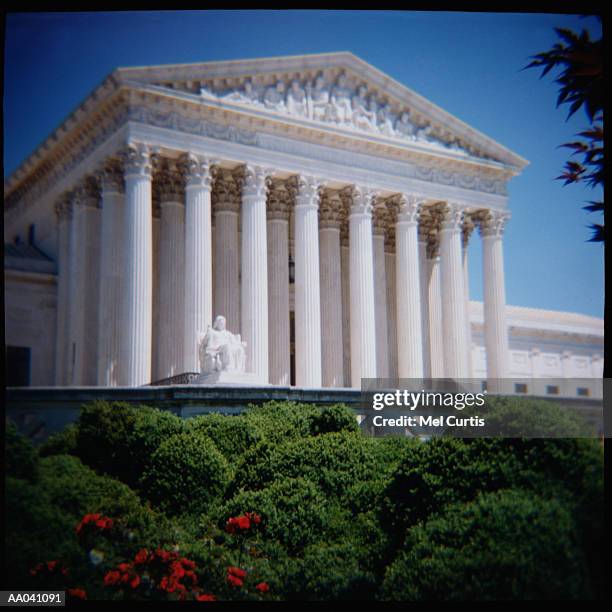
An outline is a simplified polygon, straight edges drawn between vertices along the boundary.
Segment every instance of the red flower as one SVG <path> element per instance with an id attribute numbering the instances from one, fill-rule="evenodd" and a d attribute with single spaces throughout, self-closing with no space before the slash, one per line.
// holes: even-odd
<path id="1" fill-rule="evenodd" d="M 230 574 L 228 574 L 227 579 L 228 582 L 234 586 L 239 587 L 243 585 L 243 580 L 234 576 Z"/>
<path id="2" fill-rule="evenodd" d="M 196 596 L 195 600 L 200 601 L 216 601 L 216 597 L 214 595 L 210 594 L 201 594 Z"/>
<path id="3" fill-rule="evenodd" d="M 181 558 L 180 562 L 181 562 L 184 567 L 194 570 L 196 566 L 195 562 L 192 561 L 186 558 Z"/>
<path id="4" fill-rule="evenodd" d="M 270 589 L 269 585 L 265 582 L 260 582 L 262 583 L 257 584 L 255 588 L 261 592 L 264 593 L 269 591 Z"/>
<path id="5" fill-rule="evenodd" d="M 247 516 L 240 516 L 238 519 L 238 527 L 243 530 L 247 530 L 249 529 L 251 525 L 250 520 Z"/>
<path id="6" fill-rule="evenodd" d="M 87 595 L 85 590 L 80 588 L 70 588 L 72 589 L 67 589 L 67 593 L 70 597 L 85 600 L 87 599 Z"/>
<path id="7" fill-rule="evenodd" d="M 228 566 L 228 574 L 231 575 L 235 576 L 239 578 L 245 578 L 247 574 L 248 573 L 244 570 L 240 568 L 234 566 L 230 566 L 229 568 Z"/>
<path id="8" fill-rule="evenodd" d="M 147 562 L 148 558 L 148 553 L 147 549 L 141 549 L 136 555 L 134 559 L 134 564 L 143 564 Z"/>
<path id="9" fill-rule="evenodd" d="M 136 589 L 139 585 L 141 581 L 140 576 L 136 574 L 133 578 L 130 583 L 130 585 L 132 589 Z"/>
<path id="10" fill-rule="evenodd" d="M 121 577 L 120 573 L 117 571 L 110 571 L 105 575 L 104 579 L 104 583 L 107 587 L 108 586 L 116 584 L 120 581 Z"/>
<path id="11" fill-rule="evenodd" d="M 251 513 L 247 512 L 246 515 L 253 523 L 258 524 L 261 522 L 261 516 L 256 513 Z"/>
<path id="12" fill-rule="evenodd" d="M 47 565 L 47 569 L 52 572 L 55 568 L 58 562 L 57 560 L 52 560 L 54 561 L 48 561 L 46 565 Z"/>

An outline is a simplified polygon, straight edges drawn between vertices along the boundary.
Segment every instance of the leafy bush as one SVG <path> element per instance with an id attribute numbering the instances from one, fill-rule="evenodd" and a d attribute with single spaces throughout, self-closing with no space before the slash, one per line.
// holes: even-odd
<path id="1" fill-rule="evenodd" d="M 227 462 L 210 438 L 198 432 L 186 432 L 173 435 L 159 445 L 156 451 L 151 455 L 149 464 L 143 475 L 141 483 L 143 490 L 149 499 L 163 510 L 173 515 L 205 511 L 207 506 L 217 497 L 222 495 L 230 479 L 231 473 Z"/>
<path id="2" fill-rule="evenodd" d="M 344 404 L 339 404 L 328 407 L 322 407 L 319 414 L 314 414 L 310 420 L 310 430 L 312 436 L 327 433 L 346 431 L 353 432 L 359 431 L 359 426 L 354 412 Z"/>
<path id="3" fill-rule="evenodd" d="M 38 473 L 38 457 L 37 452 L 30 441 L 18 432 L 14 423 L 7 421 L 5 437 L 5 468 L 6 474 L 14 477 L 32 481 L 36 480 Z"/>
<path id="4" fill-rule="evenodd" d="M 133 406 L 126 403 L 97 401 L 83 407 L 78 424 L 77 454 L 88 465 L 100 472 L 111 475 L 131 486 L 136 486 L 143 471 L 153 453 L 165 439 L 184 430 L 184 423 L 182 419 L 168 412 L 145 406 Z"/>
<path id="5" fill-rule="evenodd" d="M 436 438 L 426 443 L 408 447 L 404 456 L 390 483 L 386 493 L 388 513 L 385 522 L 399 539 L 406 528 L 438 511 L 448 504 L 473 500 L 478 493 L 508 488 L 524 488 L 539 492 L 542 496 L 567 498 L 568 503 L 581 504 L 590 515 L 597 510 L 587 511 L 592 499 L 599 498 L 597 481 L 602 487 L 602 453 L 593 440 L 579 439 L 536 440 L 520 439 L 480 439 L 464 440 L 449 438 Z M 592 490 L 592 496 L 582 501 L 579 491 Z"/>
<path id="6" fill-rule="evenodd" d="M 376 442 L 356 432 L 339 432 L 292 440 L 280 445 L 259 445 L 250 453 L 246 453 L 236 471 L 236 475 L 229 492 L 233 493 L 240 489 L 256 489 L 265 487 L 275 479 L 303 477 L 318 485 L 326 495 L 340 496 L 355 482 L 373 477 L 377 473 L 372 446 Z"/>
<path id="7" fill-rule="evenodd" d="M 267 538 L 278 541 L 290 554 L 301 550 L 307 545 L 320 539 L 329 522 L 329 512 L 326 498 L 316 486 L 307 480 L 299 478 L 282 478 L 258 491 L 244 491 L 239 493 L 226 503 L 221 513 L 223 524 L 231 516 L 246 512 L 256 511 L 261 517 Z"/>
<path id="8" fill-rule="evenodd" d="M 238 461 L 243 454 L 262 439 L 262 435 L 255 425 L 241 416 L 234 416 L 218 414 L 207 414 L 189 419 L 186 424 L 186 431 L 191 432 L 199 432 L 209 437 L 224 456 L 231 463 Z"/>
<path id="9" fill-rule="evenodd" d="M 129 533 L 129 545 L 126 552 L 135 552 L 141 547 L 155 545 L 173 537 L 173 530 L 164 517 L 142 505 L 137 495 L 121 482 L 97 474 L 74 456 L 58 455 L 41 459 L 39 480 L 34 485 L 25 481 L 11 478 L 7 482 L 6 524 L 7 530 L 6 552 L 17 577 L 22 575 L 21 584 L 27 584 L 29 568 L 39 562 L 51 559 L 61 559 L 73 568 L 72 573 L 78 575 L 78 568 L 86 568 L 89 562 L 78 544 L 75 528 L 83 516 L 89 513 L 99 513 L 116 518 L 116 527 Z M 110 542 L 104 551 L 107 556 L 113 554 L 113 548 Z"/>
<path id="10" fill-rule="evenodd" d="M 545 500 L 533 493 L 509 490 L 481 494 L 471 503 L 448 506 L 442 514 L 410 529 L 399 556 L 388 568 L 382 588 L 383 598 L 394 600 L 440 600 L 559 599 L 589 597 L 580 554 L 576 543 L 571 514 L 562 504 L 554 500 Z"/>
<path id="11" fill-rule="evenodd" d="M 486 398 L 486 403 L 483 408 L 475 407 L 468 407 L 462 411 L 462 416 L 467 417 L 473 415 L 486 416 L 484 427 L 468 427 L 462 428 L 462 435 L 468 434 L 479 437 L 490 436 L 545 438 L 554 438 L 587 437 L 593 433 L 582 418 L 573 410 L 569 408 L 548 400 L 506 396 L 491 396 Z M 453 435 L 456 431 L 451 428 L 449 435 Z"/>
<path id="12" fill-rule="evenodd" d="M 53 455 L 70 454 L 76 454 L 77 452 L 79 429 L 76 424 L 70 424 L 61 431 L 53 434 L 42 443 L 38 450 L 40 458 Z"/>
<path id="13" fill-rule="evenodd" d="M 270 442 L 281 443 L 291 439 L 300 439 L 311 435 L 311 422 L 313 418 L 319 415 L 321 409 L 309 404 L 302 404 L 294 402 L 270 401 L 261 406 L 251 405 L 244 413 L 244 418 L 258 429 L 263 437 Z"/>

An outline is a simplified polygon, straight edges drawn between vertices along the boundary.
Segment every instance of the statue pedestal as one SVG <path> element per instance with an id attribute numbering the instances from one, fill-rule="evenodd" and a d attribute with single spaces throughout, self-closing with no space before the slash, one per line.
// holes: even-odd
<path id="1" fill-rule="evenodd" d="M 251 386 L 256 385 L 263 386 L 261 385 L 270 386 L 266 383 L 262 383 L 256 373 L 246 373 L 226 371 L 222 371 L 220 372 L 202 373 L 189 384 L 195 385 L 207 385 L 212 384 L 227 385 L 225 384 L 247 385 Z"/>

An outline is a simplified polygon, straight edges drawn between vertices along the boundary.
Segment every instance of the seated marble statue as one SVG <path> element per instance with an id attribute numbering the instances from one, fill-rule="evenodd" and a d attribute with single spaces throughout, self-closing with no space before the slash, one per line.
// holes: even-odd
<path id="1" fill-rule="evenodd" d="M 245 350 L 246 342 L 241 341 L 240 335 L 232 333 L 226 329 L 226 318 L 220 315 L 215 318 L 213 326 L 209 326 L 201 341 L 199 351 L 201 373 L 222 372 L 245 372 L 246 355 Z"/>

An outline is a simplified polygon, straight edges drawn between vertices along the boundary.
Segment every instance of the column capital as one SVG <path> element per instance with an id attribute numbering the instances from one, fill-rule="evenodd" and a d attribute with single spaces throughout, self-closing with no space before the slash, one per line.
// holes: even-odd
<path id="1" fill-rule="evenodd" d="M 288 221 L 290 213 L 291 193 L 285 181 L 268 177 L 267 181 L 269 197 L 267 203 L 267 220 L 277 220 Z"/>
<path id="2" fill-rule="evenodd" d="M 215 168 L 209 158 L 202 157 L 190 152 L 187 152 L 180 156 L 178 163 L 178 167 L 184 178 L 186 188 L 197 187 L 210 190 L 214 176 Z"/>
<path id="3" fill-rule="evenodd" d="M 160 205 L 162 206 L 168 203 L 184 203 L 184 181 L 178 165 L 174 160 L 166 160 L 160 165 L 157 181 Z"/>
<path id="4" fill-rule="evenodd" d="M 510 213 L 506 211 L 489 210 L 480 215 L 479 230 L 481 237 L 491 237 L 500 238 L 503 234 L 507 220 L 510 218 Z"/>
<path id="5" fill-rule="evenodd" d="M 463 224 L 464 208 L 460 205 L 453 202 L 447 202 L 444 211 L 441 224 L 441 231 L 447 231 L 460 232 Z"/>
<path id="6" fill-rule="evenodd" d="M 310 206 L 318 207 L 320 195 L 319 191 L 322 186 L 322 181 L 313 176 L 305 175 L 295 175 L 291 180 L 291 186 L 295 193 L 295 207 Z"/>
<path id="7" fill-rule="evenodd" d="M 376 195 L 375 191 L 369 188 L 355 185 L 350 185 L 341 190 L 341 197 L 346 200 L 349 213 L 349 217 L 353 215 L 362 215 L 371 216 L 374 207 Z"/>
<path id="8" fill-rule="evenodd" d="M 244 166 L 242 189 L 242 193 L 243 197 L 250 197 L 265 198 L 267 194 L 267 171 L 262 167 L 248 164 Z"/>
<path id="9" fill-rule="evenodd" d="M 417 225 L 419 218 L 421 209 L 425 201 L 423 197 L 411 194 L 399 194 L 396 198 L 398 208 L 397 211 L 397 222 L 406 223 L 410 225 Z"/>
<path id="10" fill-rule="evenodd" d="M 390 222 L 390 214 L 385 201 L 380 199 L 376 201 L 373 210 L 373 234 L 379 236 L 385 236 Z"/>
<path id="11" fill-rule="evenodd" d="M 123 168 L 119 157 L 113 157 L 106 159 L 101 169 L 96 174 L 103 194 L 112 193 L 124 193 L 125 189 Z"/>
<path id="12" fill-rule="evenodd" d="M 149 146 L 143 143 L 129 143 L 120 153 L 120 158 L 123 165 L 124 173 L 126 177 L 131 175 L 142 176 L 150 178 L 152 174 L 152 167 L 151 150 Z"/>
<path id="13" fill-rule="evenodd" d="M 330 190 L 322 190 L 320 200 L 319 228 L 324 229 L 340 229 L 344 216 L 343 206 L 342 201 L 338 192 Z"/>
<path id="14" fill-rule="evenodd" d="M 219 168 L 214 178 L 212 194 L 212 205 L 214 213 L 225 211 L 238 213 L 240 209 L 240 196 L 241 178 L 237 177 L 235 172 L 228 169 Z"/>
<path id="15" fill-rule="evenodd" d="M 60 196 L 56 202 L 54 206 L 54 210 L 56 215 L 59 222 L 72 219 L 74 207 L 73 202 L 73 197 L 71 191 L 64 191 Z"/>
<path id="16" fill-rule="evenodd" d="M 99 182 L 95 176 L 88 175 L 80 182 L 73 193 L 73 200 L 77 207 L 82 208 L 88 208 L 93 209 L 101 207 L 100 200 L 100 187 Z"/>
<path id="17" fill-rule="evenodd" d="M 465 212 L 462 228 L 462 246 L 465 250 L 469 243 L 470 236 L 475 228 L 475 224 L 474 219 L 471 213 Z"/>

